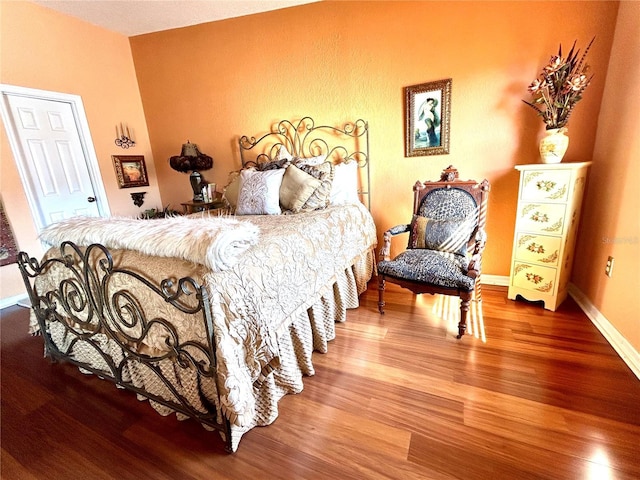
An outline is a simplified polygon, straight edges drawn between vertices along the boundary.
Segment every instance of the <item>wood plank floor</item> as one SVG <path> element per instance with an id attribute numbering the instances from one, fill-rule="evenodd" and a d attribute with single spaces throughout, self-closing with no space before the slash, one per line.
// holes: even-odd
<path id="1" fill-rule="evenodd" d="M 454 338 L 455 326 L 434 313 L 438 297 L 416 296 L 389 284 L 385 316 L 376 313 L 377 292 L 374 284 L 363 296 L 360 308 L 350 311 L 326 354 L 314 353 L 315 376 L 306 378 L 304 392 L 282 399 L 279 418 L 271 426 L 254 429 L 243 437 L 237 454 L 225 454 L 219 437 L 191 421 L 180 422 L 173 416 L 163 417 L 133 395 L 95 377 L 83 375 L 71 365 L 51 364 L 42 355 L 42 338 L 27 336 L 28 311 L 17 306 L 1 310 L 1 479 L 357 479 L 640 479 L 640 382 L 570 298 L 553 314 L 530 302 L 506 300 L 506 288 L 484 286 L 483 325 L 475 325 L 475 333 L 459 341 Z"/>

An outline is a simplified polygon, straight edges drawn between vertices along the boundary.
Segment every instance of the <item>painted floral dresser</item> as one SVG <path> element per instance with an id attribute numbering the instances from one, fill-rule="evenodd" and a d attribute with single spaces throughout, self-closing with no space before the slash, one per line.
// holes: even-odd
<path id="1" fill-rule="evenodd" d="M 591 162 L 576 163 L 544 164 L 520 165 L 515 167 L 520 173 L 520 183 L 508 296 L 511 300 L 520 295 L 527 300 L 536 301 L 542 300 L 546 309 L 555 311 L 562 302 L 566 298 L 574 254 L 574 249 L 588 169 Z"/>

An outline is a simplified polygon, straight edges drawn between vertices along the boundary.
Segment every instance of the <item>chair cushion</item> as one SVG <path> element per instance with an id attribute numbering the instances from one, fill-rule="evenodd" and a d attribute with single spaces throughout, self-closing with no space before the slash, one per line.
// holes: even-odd
<path id="1" fill-rule="evenodd" d="M 476 280 L 466 275 L 468 262 L 465 256 L 445 253 L 424 249 L 409 249 L 390 261 L 382 261 L 378 263 L 378 273 L 391 277 L 444 287 L 461 289 L 467 291 L 472 291 Z"/>
<path id="2" fill-rule="evenodd" d="M 467 251 L 467 246 L 475 225 L 475 219 L 446 219 L 440 220 L 422 216 L 414 215 L 410 227 L 410 234 L 408 248 L 412 249 L 423 248 L 445 252 L 465 255 Z"/>

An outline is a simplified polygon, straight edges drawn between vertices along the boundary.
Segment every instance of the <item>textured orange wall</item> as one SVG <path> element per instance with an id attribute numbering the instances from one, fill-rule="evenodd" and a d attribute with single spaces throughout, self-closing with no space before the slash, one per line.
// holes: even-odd
<path id="1" fill-rule="evenodd" d="M 598 119 L 598 129 L 585 206 L 585 212 L 576 257 L 577 263 L 574 268 L 573 281 L 595 306 L 640 353 L 640 275 L 638 271 L 638 259 L 640 255 L 640 191 L 638 187 L 640 170 L 640 2 L 621 2 L 602 107 L 601 115 Z M 608 255 L 615 258 L 612 278 L 605 276 L 604 271 Z"/>
<path id="2" fill-rule="evenodd" d="M 528 96 L 526 88 L 562 42 L 567 47 L 576 39 L 583 46 L 596 34 L 597 40 L 589 56 L 596 78 L 575 110 L 569 126 L 571 141 L 565 161 L 591 161 L 601 98 L 616 18 L 617 2 L 330 2 L 324 2 L 131 38 L 131 43 L 163 200 L 175 205 L 191 196 L 186 176 L 170 169 L 166 159 L 180 152 L 180 145 L 189 138 L 215 159 L 214 169 L 204 174 L 211 180 L 223 184 L 229 171 L 239 168 L 238 135 L 263 133 L 274 121 L 312 115 L 319 123 L 337 123 L 356 118 L 368 119 L 371 128 L 372 210 L 380 235 L 387 227 L 410 220 L 411 188 L 416 180 L 437 179 L 442 169 L 452 163 L 465 178 L 488 178 L 492 184 L 488 224 L 489 237 L 484 267 L 485 274 L 508 276 L 514 224 L 518 177 L 513 165 L 539 162 L 537 143 L 544 130 L 541 120 L 520 101 Z M 452 77 L 451 151 L 450 155 L 404 158 L 403 87 Z"/>
<path id="3" fill-rule="evenodd" d="M 141 210 L 134 206 L 129 193 L 133 191 L 147 191 L 144 208 L 161 205 L 149 140 L 129 44 L 127 37 L 113 33 L 28 2 L 11 2 L 1 1 L 0 6 L 0 83 L 77 95 L 82 97 L 111 212 L 115 215 L 137 215 Z M 26 198 L 7 138 L 4 125 L 0 129 L 0 189 L 9 220 L 16 235 L 19 248 L 37 256 L 41 250 Z M 118 189 L 111 158 L 113 154 L 145 155 L 151 186 L 133 189 Z M 16 264 L 0 268 L 0 298 L 6 298 L 24 292 Z M 114 144 L 116 123 L 126 121 L 136 132 L 137 147 L 125 151 Z"/>

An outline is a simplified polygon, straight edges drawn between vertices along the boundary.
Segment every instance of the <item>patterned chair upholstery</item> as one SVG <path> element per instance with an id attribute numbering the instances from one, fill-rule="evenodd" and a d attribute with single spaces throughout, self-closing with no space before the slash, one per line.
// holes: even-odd
<path id="1" fill-rule="evenodd" d="M 482 256 L 486 239 L 485 229 L 487 200 L 490 187 L 486 179 L 479 183 L 473 180 L 463 181 L 459 180 L 457 171 L 452 165 L 443 171 L 439 182 L 416 182 L 413 188 L 414 194 L 413 217 L 411 223 L 396 226 L 386 231 L 378 265 L 379 295 L 378 306 L 380 313 L 384 313 L 384 293 L 387 280 L 419 294 L 425 293 L 460 296 L 460 316 L 457 339 L 465 334 L 469 305 L 475 291 L 479 289 Z M 391 260 L 390 255 L 392 237 L 409 232 L 407 249 Z"/>

